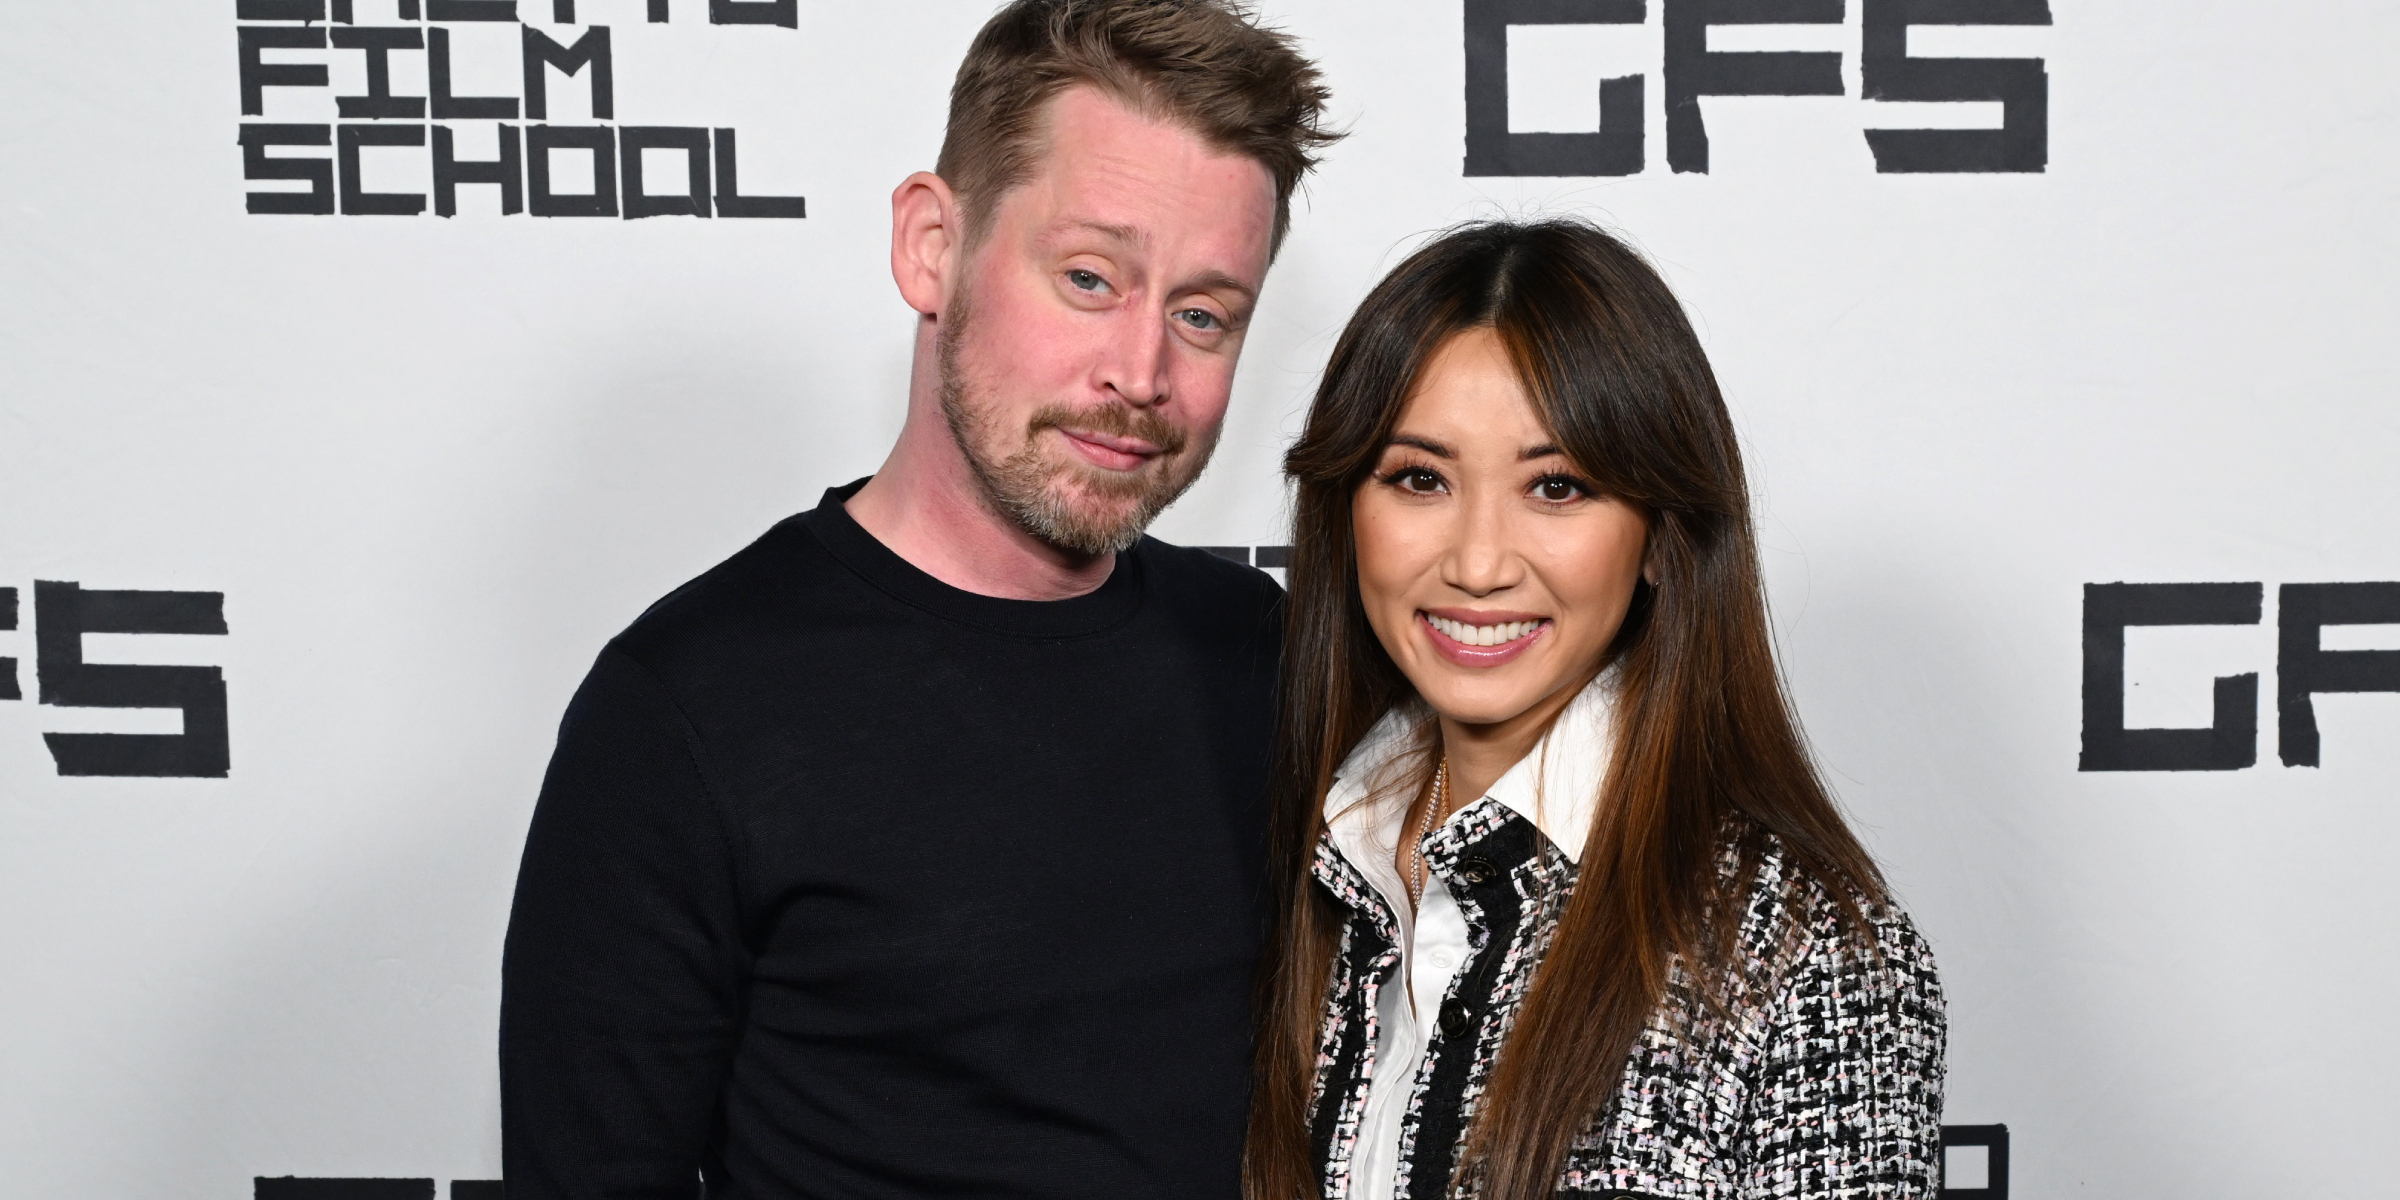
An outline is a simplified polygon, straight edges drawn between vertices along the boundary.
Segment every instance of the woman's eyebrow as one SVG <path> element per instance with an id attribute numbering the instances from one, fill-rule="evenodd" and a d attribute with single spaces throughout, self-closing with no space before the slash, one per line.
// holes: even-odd
<path id="1" fill-rule="evenodd" d="M 1546 442 L 1520 451 L 1519 462 L 1526 462 L 1553 456 L 1563 456 L 1564 452 L 1558 445 Z"/>
<path id="2" fill-rule="evenodd" d="M 1408 446 L 1416 448 L 1442 459 L 1453 460 L 1458 456 L 1454 450 L 1441 442 L 1414 434 L 1396 434 L 1387 443 L 1387 448 L 1394 446 Z"/>

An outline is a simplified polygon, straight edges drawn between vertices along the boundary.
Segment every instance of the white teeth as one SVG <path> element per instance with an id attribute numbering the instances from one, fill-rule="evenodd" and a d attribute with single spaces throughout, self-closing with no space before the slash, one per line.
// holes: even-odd
<path id="1" fill-rule="evenodd" d="M 1486 647 L 1502 645 L 1525 637 L 1540 627 L 1541 621 L 1517 621 L 1485 626 L 1472 626 L 1450 619 L 1427 614 L 1427 620 L 1438 630 L 1452 639 L 1471 646 Z"/>

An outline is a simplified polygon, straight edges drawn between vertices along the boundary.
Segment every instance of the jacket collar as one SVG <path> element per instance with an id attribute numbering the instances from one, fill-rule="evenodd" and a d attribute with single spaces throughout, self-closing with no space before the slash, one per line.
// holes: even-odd
<path id="1" fill-rule="evenodd" d="M 1580 858 L 1614 749 L 1613 727 L 1619 675 L 1613 667 L 1585 686 L 1532 751 L 1505 773 L 1484 796 L 1522 816 L 1572 863 Z M 1344 761 L 1324 802 L 1328 833 L 1345 857 L 1381 886 L 1391 871 L 1406 807 L 1399 791 L 1418 743 L 1417 731 L 1429 716 L 1421 704 L 1407 704 L 1386 713 Z M 1476 801 L 1457 803 L 1452 820 Z"/>

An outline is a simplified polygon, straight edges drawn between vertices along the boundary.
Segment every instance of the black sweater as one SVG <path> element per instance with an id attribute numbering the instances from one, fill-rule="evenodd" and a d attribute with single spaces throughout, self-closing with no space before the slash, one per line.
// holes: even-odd
<path id="1" fill-rule="evenodd" d="M 1247 1091 L 1248 995 L 1260 933 L 1265 772 L 1281 593 L 1261 572 L 1146 539 L 1093 594 L 1053 603 L 991 599 L 947 587 L 888 551 L 841 509 L 853 483 L 664 599 L 607 647 L 568 709 L 528 838 L 506 944 L 500 1041 L 505 1165 L 511 1199 L 694 1196 L 704 1174 L 708 1200 L 826 1197 L 1234 1198 Z"/>

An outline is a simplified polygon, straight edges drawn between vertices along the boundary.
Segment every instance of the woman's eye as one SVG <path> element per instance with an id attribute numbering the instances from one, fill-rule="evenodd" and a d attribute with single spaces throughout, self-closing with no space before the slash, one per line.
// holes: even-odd
<path id="1" fill-rule="evenodd" d="M 1425 468 L 1403 468 L 1393 478 L 1393 482 L 1405 492 L 1421 495 L 1439 493 L 1443 482 L 1438 474 Z"/>
<path id="2" fill-rule="evenodd" d="M 1588 495 L 1587 490 L 1574 480 L 1559 476 L 1549 476 L 1536 482 L 1534 490 L 1537 497 L 1545 502 L 1564 503 Z"/>
<path id="3" fill-rule="evenodd" d="M 1071 269 L 1066 272 L 1066 277 L 1070 284 L 1079 290 L 1090 292 L 1100 291 L 1106 287 L 1105 281 L 1094 272 L 1080 269 Z"/>
<path id="4" fill-rule="evenodd" d="M 1190 326 L 1201 331 L 1214 331 L 1220 328 L 1222 323 L 1216 315 L 1204 309 L 1192 308 L 1180 311 L 1177 316 Z"/>

